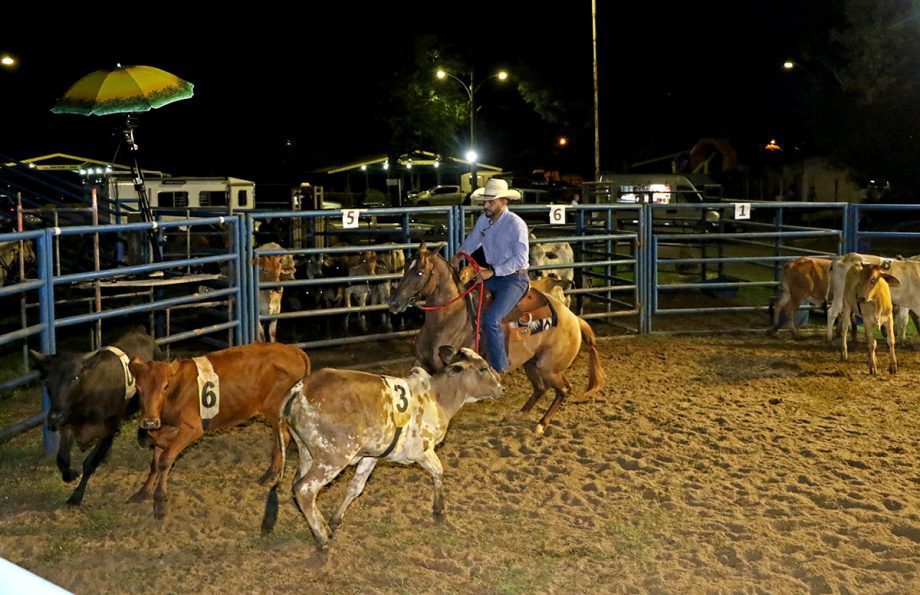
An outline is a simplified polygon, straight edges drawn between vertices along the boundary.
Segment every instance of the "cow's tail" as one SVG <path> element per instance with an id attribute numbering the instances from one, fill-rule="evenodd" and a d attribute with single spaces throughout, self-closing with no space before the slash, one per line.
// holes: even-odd
<path id="1" fill-rule="evenodd" d="M 286 460 L 286 452 L 287 442 L 289 438 L 287 429 L 293 400 L 301 391 L 305 378 L 310 372 L 310 362 L 305 352 L 301 351 L 306 368 L 306 375 L 291 389 L 279 407 L 279 422 L 277 426 L 275 437 L 280 451 L 280 468 L 275 481 L 268 493 L 261 527 L 262 535 L 272 532 L 277 520 L 279 505 L 278 488 L 283 479 Z"/>
<path id="2" fill-rule="evenodd" d="M 281 460 L 280 470 L 277 475 L 276 480 L 269 491 L 267 498 L 261 527 L 261 531 L 264 536 L 271 533 L 277 521 L 279 505 L 278 493 L 278 488 L 283 478 L 286 456 L 285 431 L 286 424 L 283 419 L 277 429 L 276 438 L 280 446 Z"/>
<path id="3" fill-rule="evenodd" d="M 587 389 L 581 398 L 588 398 L 593 396 L 604 386 L 605 380 L 605 376 L 597 348 L 596 336 L 592 328 L 587 321 L 579 317 L 578 319 L 583 340 L 590 350 L 589 368 L 588 373 L 589 381 Z"/>

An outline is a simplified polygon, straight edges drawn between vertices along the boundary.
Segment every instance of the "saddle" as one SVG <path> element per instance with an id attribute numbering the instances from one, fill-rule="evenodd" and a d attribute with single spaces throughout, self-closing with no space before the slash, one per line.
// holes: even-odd
<path id="1" fill-rule="evenodd" d="M 549 298 L 541 292 L 531 287 L 504 319 L 502 323 L 502 328 L 508 342 L 525 340 L 533 335 L 558 325 L 558 315 Z M 493 300 L 492 292 L 483 285 L 483 311 L 490 307 Z M 468 306 L 474 308 L 472 318 L 475 322 L 475 310 L 476 304 L 471 298 L 468 302 Z"/>

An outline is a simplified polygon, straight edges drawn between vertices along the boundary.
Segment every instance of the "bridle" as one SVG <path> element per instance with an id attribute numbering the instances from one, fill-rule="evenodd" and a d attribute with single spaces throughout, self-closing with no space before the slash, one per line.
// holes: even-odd
<path id="1" fill-rule="evenodd" d="M 475 324 L 475 348 L 478 353 L 479 349 L 481 330 L 481 318 L 484 295 L 484 281 L 480 279 L 448 302 L 443 304 L 431 306 L 422 306 L 415 304 L 417 307 L 425 311 L 432 311 L 442 309 L 454 303 L 469 294 L 476 288 L 480 288 L 479 295 L 479 300 Z M 473 268 L 477 275 L 481 268 L 472 256 L 464 252 L 459 252 Z M 451 269 L 449 262 L 447 265 L 449 270 Z M 459 280 L 455 278 L 455 283 Z"/>

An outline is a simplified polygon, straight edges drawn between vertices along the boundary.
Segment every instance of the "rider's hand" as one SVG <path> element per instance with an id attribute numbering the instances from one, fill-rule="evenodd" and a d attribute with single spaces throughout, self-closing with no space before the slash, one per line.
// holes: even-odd
<path id="1" fill-rule="evenodd" d="M 463 257 L 461 253 L 456 253 L 452 258 L 450 262 L 451 266 L 456 270 L 458 270 L 460 266 L 463 261 Z"/>

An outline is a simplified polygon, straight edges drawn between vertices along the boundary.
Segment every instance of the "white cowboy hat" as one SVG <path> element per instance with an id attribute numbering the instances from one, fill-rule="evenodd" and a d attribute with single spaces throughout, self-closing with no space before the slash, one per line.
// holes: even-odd
<path id="1" fill-rule="evenodd" d="M 509 189 L 507 181 L 502 179 L 492 178 L 487 181 L 486 186 L 476 189 L 471 195 L 471 202 L 482 202 L 502 198 L 509 200 L 519 200 L 521 196 L 520 192 L 513 189 Z"/>

